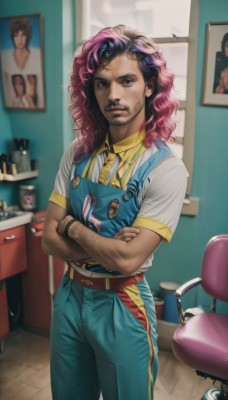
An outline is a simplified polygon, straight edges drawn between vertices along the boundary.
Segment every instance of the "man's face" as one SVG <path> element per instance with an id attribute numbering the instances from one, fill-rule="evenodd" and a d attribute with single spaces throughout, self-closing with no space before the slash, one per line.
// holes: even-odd
<path id="1" fill-rule="evenodd" d="M 100 109 L 106 119 L 110 123 L 110 128 L 124 125 L 130 128 L 131 134 L 139 130 L 145 120 L 145 96 L 149 97 L 152 93 L 152 89 L 146 85 L 143 76 L 136 59 L 134 59 L 126 54 L 122 54 L 117 56 L 108 63 L 104 63 L 96 72 L 94 76 L 94 91 Z"/>

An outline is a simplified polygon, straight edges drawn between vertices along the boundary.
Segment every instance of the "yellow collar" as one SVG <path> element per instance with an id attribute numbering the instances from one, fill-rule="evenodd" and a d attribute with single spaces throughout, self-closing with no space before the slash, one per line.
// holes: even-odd
<path id="1" fill-rule="evenodd" d="M 119 154 L 120 158 L 123 159 L 126 151 L 127 151 L 137 146 L 144 141 L 145 137 L 145 131 L 139 131 L 134 134 L 118 142 L 113 145 L 110 145 L 109 140 L 108 133 L 104 142 L 101 146 L 96 154 L 100 154 L 105 151 L 109 151 L 112 150 L 115 154 Z"/>

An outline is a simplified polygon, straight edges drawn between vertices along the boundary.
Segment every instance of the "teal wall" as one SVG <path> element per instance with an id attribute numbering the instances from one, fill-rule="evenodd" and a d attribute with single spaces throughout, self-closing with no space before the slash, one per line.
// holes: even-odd
<path id="1" fill-rule="evenodd" d="M 171 244 L 164 244 L 159 249 L 153 266 L 147 275 L 151 288 L 158 289 L 160 281 L 173 280 L 180 283 L 199 275 L 204 249 L 208 241 L 212 236 L 223 233 L 228 233 L 228 180 L 227 176 L 228 164 L 227 150 L 228 142 L 228 112 L 227 107 L 206 106 L 201 104 L 202 87 L 207 26 L 207 22 L 217 22 L 227 20 L 228 10 L 228 0 L 200 0 L 200 9 L 198 35 L 197 68 L 197 78 L 195 102 L 196 106 L 195 145 L 192 196 L 200 198 L 199 214 L 195 217 L 182 216 Z M 199 289 L 194 291 L 194 297 L 193 301 L 197 304 L 208 305 L 210 300 Z M 228 309 L 225 304 L 219 304 L 220 310 Z"/>
<path id="2" fill-rule="evenodd" d="M 202 106 L 201 101 L 207 22 L 213 22 L 224 21 L 224 16 L 228 15 L 228 0 L 200 0 L 200 7 L 198 41 L 197 82 L 195 102 L 196 110 L 195 141 L 195 153 L 193 177 L 192 195 L 200 199 L 199 214 L 195 217 L 181 216 L 179 224 L 171 244 L 164 244 L 157 250 L 154 263 L 147 276 L 150 285 L 153 290 L 158 291 L 160 281 L 175 281 L 181 283 L 199 274 L 204 249 L 207 242 L 211 236 L 221 233 L 226 233 L 228 225 L 228 192 L 227 177 L 228 163 L 227 150 L 228 146 L 227 123 L 228 115 L 226 107 Z M 32 157 L 40 160 L 39 178 L 34 181 L 38 188 L 38 204 L 40 209 L 46 208 L 61 154 L 73 137 L 71 121 L 67 110 L 69 99 L 67 93 L 67 87 L 74 46 L 73 34 L 74 28 L 74 15 L 73 0 L 42 0 L 36 1 L 26 0 L 16 1 L 0 0 L 0 16 L 6 16 L 41 12 L 44 19 L 44 56 L 47 108 L 45 112 L 20 112 L 0 110 L 1 128 L 0 152 L 5 142 L 19 136 L 28 137 L 31 141 Z M 209 300 L 199 289 L 194 291 L 192 302 L 197 304 L 209 305 Z M 10 197 L 12 189 L 6 184 L 0 183 L 1 196 Z M 220 305 L 223 310 L 225 305 Z"/>
<path id="3" fill-rule="evenodd" d="M 50 1 L 42 0 L 36 1 L 24 0 L 19 2 L 15 0 L 8 1 L 4 0 L 0 0 L 1 5 L 0 10 L 0 16 L 8 16 L 37 13 L 42 14 L 44 27 L 44 69 L 46 93 L 46 111 L 40 111 L 32 112 L 12 110 L 8 111 L 1 111 L 8 120 L 10 125 L 6 132 L 6 136 L 1 137 L 1 143 L 9 142 L 14 137 L 30 138 L 30 145 L 31 157 L 39 159 L 39 178 L 23 182 L 26 183 L 34 183 L 37 187 L 39 209 L 47 208 L 48 203 L 48 199 L 52 186 L 61 155 L 65 147 L 69 144 L 73 137 L 70 117 L 67 110 L 69 100 L 66 94 L 67 90 L 64 86 L 68 80 L 70 65 L 74 49 L 73 23 L 74 15 L 73 0 L 60 0 Z M 8 188 L 9 184 L 1 183 L 0 189 L 2 197 L 8 197 Z M 17 195 L 14 189 L 15 195 L 11 202 L 17 201 Z M 14 186 L 20 185 L 15 182 Z M 67 132 L 63 131 L 67 128 Z"/>
<path id="4" fill-rule="evenodd" d="M 0 93 L 0 153 L 8 153 L 8 143 L 11 138 L 12 134 L 11 129 L 10 119 L 8 114 L 3 107 L 2 100 L 1 91 Z M 1 182 L 0 185 L 0 200 L 5 200 L 10 203 L 12 197 L 14 194 L 14 187 L 10 184 L 7 182 Z"/>

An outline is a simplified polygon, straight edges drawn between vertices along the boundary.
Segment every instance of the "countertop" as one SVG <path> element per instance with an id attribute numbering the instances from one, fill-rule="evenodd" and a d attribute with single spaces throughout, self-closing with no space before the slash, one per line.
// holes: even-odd
<path id="1" fill-rule="evenodd" d="M 7 219 L 1 220 L 0 221 L 0 231 L 4 231 L 4 230 L 16 227 L 22 225 L 30 223 L 34 214 L 31 212 L 24 211 L 19 213 L 21 214 L 19 215 L 17 215 Z"/>

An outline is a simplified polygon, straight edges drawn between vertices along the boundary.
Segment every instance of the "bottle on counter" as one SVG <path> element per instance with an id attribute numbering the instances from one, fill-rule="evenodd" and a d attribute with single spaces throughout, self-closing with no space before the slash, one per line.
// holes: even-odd
<path id="1" fill-rule="evenodd" d="M 37 205 L 36 202 L 36 186 L 34 185 L 20 185 L 19 189 L 20 203 L 22 210 L 27 211 L 32 211 L 36 210 Z"/>

